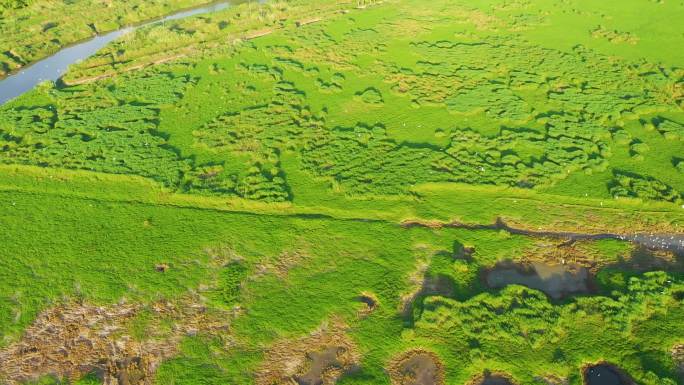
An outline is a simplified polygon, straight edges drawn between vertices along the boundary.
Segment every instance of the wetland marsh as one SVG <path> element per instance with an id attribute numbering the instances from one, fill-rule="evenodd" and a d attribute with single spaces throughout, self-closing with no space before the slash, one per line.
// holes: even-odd
<path id="1" fill-rule="evenodd" d="M 684 55 L 684 4 L 675 1 L 505 0 L 272 0 L 211 3 L 192 0 L 0 0 L 0 339 L 0 385 L 44 385 L 682 385 L 684 381 Z"/>

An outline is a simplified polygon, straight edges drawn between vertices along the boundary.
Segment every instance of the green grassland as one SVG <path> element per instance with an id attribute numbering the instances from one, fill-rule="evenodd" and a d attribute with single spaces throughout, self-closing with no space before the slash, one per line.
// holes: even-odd
<path id="1" fill-rule="evenodd" d="M 516 285 L 500 289 L 488 288 L 480 274 L 502 261 L 544 260 L 559 263 L 568 247 L 559 240 L 512 234 L 504 230 L 444 227 L 445 222 L 488 226 L 500 220 L 519 229 L 589 233 L 684 232 L 684 64 L 683 3 L 640 0 L 593 2 L 582 0 L 438 1 L 396 0 L 377 2 L 296 0 L 237 5 L 224 11 L 139 29 L 72 68 L 60 84 L 46 83 L 0 108 L 0 350 L 18 341 L 40 312 L 73 300 L 112 307 L 123 300 L 148 306 L 162 299 L 173 301 L 198 293 L 209 310 L 230 315 L 225 333 L 202 333 L 182 339 L 179 353 L 159 365 L 154 380 L 159 385 L 255 384 L 270 352 L 282 341 L 295 341 L 341 319 L 360 356 L 359 370 L 341 376 L 337 384 L 390 384 L 389 362 L 412 348 L 433 351 L 444 366 L 445 384 L 462 385 L 486 371 L 506 373 L 517 384 L 582 384 L 582 367 L 602 360 L 616 364 L 640 385 L 684 385 L 681 364 L 672 357 L 673 346 L 684 343 L 684 277 L 681 256 L 654 253 L 669 264 L 638 265 L 635 246 L 615 240 L 577 241 L 570 254 L 596 275 L 592 293 L 553 300 L 540 291 Z M 435 277 L 448 280 L 454 289 L 449 295 L 420 294 L 420 283 Z M 134 19 L 193 4 L 182 1 L 151 4 Z M 40 383 L 99 384 L 95 374 L 78 379 L 43 378 Z M 61 12 L 57 9 L 22 21 L 33 29 Z M 130 333 L 143 336 L 152 332 L 143 316 L 132 322 Z M 378 307 L 363 316 L 359 296 L 371 293 Z M 3 15 L 19 16 L 45 3 L 37 0 L 23 8 L 5 10 Z M 107 13 L 118 26 L 134 21 L 115 17 L 133 2 L 121 2 L 122 9 Z M 38 59 L 68 40 L 49 49 L 29 49 Z M 27 44 L 11 36 L 1 44 Z M 52 37 L 33 35 L 43 44 Z M 401 226 L 410 220 L 426 226 Z"/>

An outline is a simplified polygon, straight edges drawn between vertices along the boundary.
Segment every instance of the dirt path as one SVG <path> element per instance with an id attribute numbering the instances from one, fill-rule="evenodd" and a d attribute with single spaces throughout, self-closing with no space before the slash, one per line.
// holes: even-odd
<path id="1" fill-rule="evenodd" d="M 668 251 L 672 252 L 678 255 L 684 255 L 684 234 L 641 233 L 626 234 L 604 233 L 589 233 L 554 231 L 537 231 L 512 227 L 499 218 L 494 224 L 488 225 L 470 225 L 457 222 L 445 223 L 413 221 L 404 221 L 401 226 L 408 228 L 413 227 L 442 228 L 460 228 L 474 230 L 503 230 L 513 234 L 534 237 L 556 238 L 566 240 L 570 242 L 582 240 L 593 240 L 612 239 L 632 242 L 639 245 L 655 250 Z"/>

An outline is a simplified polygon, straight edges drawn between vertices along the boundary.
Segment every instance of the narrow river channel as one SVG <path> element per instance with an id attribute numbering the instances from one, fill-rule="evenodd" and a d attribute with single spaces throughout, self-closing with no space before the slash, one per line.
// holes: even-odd
<path id="1" fill-rule="evenodd" d="M 239 1 L 221 1 L 190 9 L 175 12 L 164 17 L 146 21 L 136 25 L 129 26 L 104 34 L 96 36 L 90 39 L 64 48 L 52 55 L 22 68 L 18 72 L 10 74 L 4 79 L 0 80 L 0 106 L 5 103 L 31 90 L 39 84 L 46 81 L 57 81 L 65 74 L 69 66 L 87 59 L 109 43 L 118 38 L 139 28 L 168 21 L 181 19 L 197 15 L 219 11 L 230 7 Z M 264 0 L 259 0 L 258 3 L 263 3 Z"/>

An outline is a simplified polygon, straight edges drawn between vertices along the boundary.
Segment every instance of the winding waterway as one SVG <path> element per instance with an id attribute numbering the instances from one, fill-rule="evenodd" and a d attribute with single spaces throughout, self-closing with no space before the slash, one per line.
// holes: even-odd
<path id="1" fill-rule="evenodd" d="M 139 28 L 168 21 L 186 18 L 192 16 L 219 11 L 228 8 L 238 1 L 221 1 L 194 8 L 175 12 L 164 17 L 151 20 L 135 25 L 129 26 L 107 33 L 96 36 L 90 39 L 64 48 L 52 55 L 23 68 L 0 81 L 0 105 L 4 104 L 9 101 L 31 90 L 39 84 L 46 81 L 57 81 L 65 74 L 69 66 L 87 59 L 109 43 L 118 38 Z M 257 1 L 261 4 L 264 0 Z"/>

